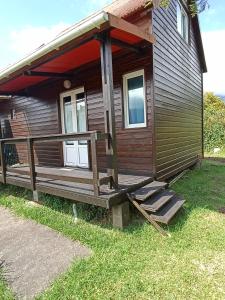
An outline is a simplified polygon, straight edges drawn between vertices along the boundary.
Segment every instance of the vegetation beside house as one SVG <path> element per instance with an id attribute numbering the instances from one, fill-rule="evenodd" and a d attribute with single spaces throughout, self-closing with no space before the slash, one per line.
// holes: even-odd
<path id="1" fill-rule="evenodd" d="M 1 185 L 0 204 L 9 208 L 18 215 L 35 220 L 56 230 L 71 238 L 89 246 L 93 251 L 93 256 L 86 260 L 74 263 L 68 273 L 59 278 L 48 291 L 37 299 L 149 299 L 224 299 L 225 291 L 225 279 L 224 275 L 225 267 L 225 215 L 218 212 L 221 207 L 225 207 L 225 189 L 224 185 L 225 171 L 224 164 L 205 161 L 201 168 L 187 173 L 184 178 L 178 181 L 173 187 L 176 192 L 183 195 L 187 201 L 185 208 L 169 228 L 172 238 L 164 238 L 151 226 L 136 216 L 131 225 L 125 231 L 115 230 L 109 224 L 106 216 L 102 210 L 103 219 L 94 220 L 91 214 L 83 218 L 75 225 L 73 219 L 71 202 L 63 202 L 49 196 L 42 199 L 48 205 L 41 207 L 30 206 L 26 199 L 30 196 L 30 192 L 10 186 Z"/>
<path id="2" fill-rule="evenodd" d="M 219 97 L 210 92 L 204 94 L 204 138 L 205 150 L 207 154 L 213 154 L 213 156 L 223 156 L 225 151 L 225 104 L 223 100 Z M 217 153 L 213 153 L 215 148 L 219 148 Z"/>

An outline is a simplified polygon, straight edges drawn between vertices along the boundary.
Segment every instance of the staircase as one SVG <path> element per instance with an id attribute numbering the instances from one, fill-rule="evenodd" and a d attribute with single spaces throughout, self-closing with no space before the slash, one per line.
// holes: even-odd
<path id="1" fill-rule="evenodd" d="M 154 227 L 164 235 L 168 235 L 167 233 L 158 223 L 168 224 L 172 218 L 176 215 L 183 205 L 185 201 L 173 191 L 168 188 L 168 184 L 164 182 L 154 181 L 138 189 L 134 192 L 127 194 L 128 197 L 131 202 L 144 216 Z"/>

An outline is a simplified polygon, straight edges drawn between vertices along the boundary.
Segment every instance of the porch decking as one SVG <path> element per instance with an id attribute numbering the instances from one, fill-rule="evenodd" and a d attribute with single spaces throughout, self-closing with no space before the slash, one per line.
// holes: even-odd
<path id="1" fill-rule="evenodd" d="M 152 177 L 118 174 L 119 186 L 117 190 L 109 188 L 108 184 L 101 185 L 99 196 L 94 195 L 93 185 L 73 182 L 73 177 L 76 181 L 78 177 L 92 180 L 94 174 L 88 170 L 69 168 L 41 167 L 37 166 L 35 167 L 37 174 L 41 174 L 41 177 L 36 178 L 36 191 L 66 198 L 74 201 L 87 203 L 106 208 L 110 208 L 126 199 L 126 193 L 134 191 L 138 188 L 152 181 Z M 10 184 L 33 190 L 32 189 L 29 167 L 16 167 L 14 168 L 10 168 L 6 173 L 6 184 Z M 107 177 L 107 173 L 99 173 L 99 180 L 103 179 Z M 62 180 L 52 179 L 55 176 L 60 176 Z M 0 170 L 0 182 L 2 182 L 2 173 Z M 70 178 L 70 181 L 66 181 L 62 178 Z"/>

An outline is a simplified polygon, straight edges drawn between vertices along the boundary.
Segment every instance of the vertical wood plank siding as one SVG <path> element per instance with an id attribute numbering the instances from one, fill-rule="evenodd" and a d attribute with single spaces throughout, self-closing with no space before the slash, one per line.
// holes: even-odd
<path id="1" fill-rule="evenodd" d="M 156 169 L 158 178 L 170 176 L 192 164 L 196 161 L 197 155 L 202 155 L 202 83 L 201 70 L 196 43 L 191 22 L 190 23 L 190 41 L 189 45 L 186 43 L 177 31 L 176 11 L 176 0 L 172 0 L 170 7 L 166 10 L 159 9 L 153 12 L 153 32 L 156 37 L 157 41 L 154 47 L 154 95 L 155 117 L 155 133 L 156 143 L 155 147 L 156 155 Z"/>

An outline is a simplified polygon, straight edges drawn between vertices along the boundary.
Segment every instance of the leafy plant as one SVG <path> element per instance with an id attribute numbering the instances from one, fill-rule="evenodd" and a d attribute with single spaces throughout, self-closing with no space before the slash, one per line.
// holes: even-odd
<path id="1" fill-rule="evenodd" d="M 212 152 L 214 148 L 218 147 L 223 148 L 225 147 L 225 104 L 222 99 L 212 93 L 205 93 L 204 98 L 204 132 L 205 150 L 208 152 Z"/>
<path id="2" fill-rule="evenodd" d="M 190 9 L 191 14 L 194 16 L 197 14 L 202 12 L 208 8 L 209 8 L 209 4 L 208 0 L 195 0 L 187 1 L 189 0 L 184 0 L 188 5 Z M 146 7 L 150 7 L 159 8 L 159 7 L 163 8 L 167 8 L 170 4 L 172 0 L 147 0 L 146 3 Z"/>

